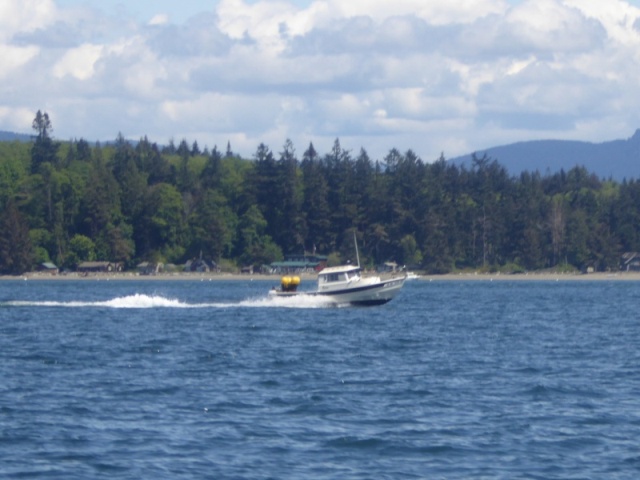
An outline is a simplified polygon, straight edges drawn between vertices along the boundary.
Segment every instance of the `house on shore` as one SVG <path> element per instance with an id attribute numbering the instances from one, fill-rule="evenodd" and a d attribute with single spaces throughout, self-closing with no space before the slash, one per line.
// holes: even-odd
<path id="1" fill-rule="evenodd" d="M 52 275 L 56 275 L 59 273 L 59 269 L 56 265 L 51 262 L 42 262 L 38 267 L 38 271 L 43 273 L 47 273 Z"/>
<path id="2" fill-rule="evenodd" d="M 108 273 L 123 272 L 123 266 L 120 262 L 97 261 L 92 261 L 90 262 L 83 262 L 78 265 L 77 270 L 78 273 Z"/>
<path id="3" fill-rule="evenodd" d="M 396 262 L 392 262 L 390 261 L 377 266 L 376 270 L 380 273 L 394 273 L 399 272 L 400 268 Z"/>
<path id="4" fill-rule="evenodd" d="M 311 254 L 294 254 L 290 255 L 286 255 L 284 261 L 276 262 L 272 262 L 270 265 L 271 273 L 280 274 L 311 273 L 315 273 L 321 270 L 327 266 L 327 256 Z"/>
<path id="5" fill-rule="evenodd" d="M 140 262 L 136 267 L 137 273 L 140 275 L 156 275 L 162 273 L 164 269 L 164 263 L 148 262 Z"/>
<path id="6" fill-rule="evenodd" d="M 196 272 L 200 273 L 219 272 L 220 270 L 218 266 L 215 261 L 208 261 L 201 258 L 197 258 L 195 259 L 189 260 L 185 263 L 184 268 L 184 272 Z"/>
<path id="7" fill-rule="evenodd" d="M 636 272 L 640 271 L 640 252 L 627 252 L 622 255 L 620 263 L 620 270 L 628 272 Z"/>

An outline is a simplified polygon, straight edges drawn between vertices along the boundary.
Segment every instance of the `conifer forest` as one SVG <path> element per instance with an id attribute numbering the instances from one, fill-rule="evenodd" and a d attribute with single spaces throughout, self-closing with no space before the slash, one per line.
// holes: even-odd
<path id="1" fill-rule="evenodd" d="M 353 256 L 353 234 L 357 237 L 362 264 L 372 267 L 387 261 L 432 273 L 463 271 L 494 271 L 517 272 L 551 269 L 618 271 L 623 253 L 640 251 L 640 183 L 634 179 L 616 180 L 599 178 L 582 167 L 543 173 L 533 170 L 510 176 L 497 159 L 475 156 L 469 167 L 452 164 L 444 158 L 425 161 L 410 150 L 391 149 L 383 159 L 371 159 L 363 147 L 358 153 L 343 149 L 337 138 L 330 152 L 318 152 L 311 143 L 299 152 L 288 139 L 278 150 L 260 143 L 251 158 L 242 158 L 227 147 L 201 150 L 196 141 L 160 146 L 144 138 L 132 143 L 119 134 L 113 142 L 91 144 L 85 140 L 55 141 L 51 122 L 47 113 L 38 112 L 33 122 L 33 142 L 0 141 L 0 274 L 22 274 L 45 262 L 53 262 L 61 268 L 72 270 L 82 261 L 103 260 L 122 263 L 128 270 L 144 260 L 179 265 L 192 258 L 206 258 L 230 270 L 251 265 L 258 269 L 289 254 L 312 252 L 329 256 L 330 261 L 343 261 Z"/>

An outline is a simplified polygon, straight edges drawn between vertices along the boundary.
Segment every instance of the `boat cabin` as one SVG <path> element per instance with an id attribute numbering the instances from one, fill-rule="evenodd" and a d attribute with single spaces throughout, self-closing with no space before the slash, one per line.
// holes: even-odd
<path id="1" fill-rule="evenodd" d="M 343 267 L 331 267 L 323 269 L 318 275 L 318 285 L 319 289 L 330 289 L 343 286 L 360 279 L 360 268 L 356 266 L 350 266 L 346 267 L 342 266 Z"/>

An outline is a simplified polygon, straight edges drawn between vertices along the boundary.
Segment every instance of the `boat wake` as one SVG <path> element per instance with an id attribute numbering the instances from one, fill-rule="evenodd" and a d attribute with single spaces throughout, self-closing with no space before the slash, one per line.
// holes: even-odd
<path id="1" fill-rule="evenodd" d="M 314 295 L 309 295 L 301 294 L 289 297 L 282 297 L 272 296 L 264 297 L 248 300 L 241 302 L 241 306 L 254 307 L 267 307 L 309 309 L 314 308 L 325 308 L 341 306 L 336 304 L 328 298 Z"/>
<path id="2" fill-rule="evenodd" d="M 0 305 L 10 307 L 49 307 L 72 308 L 98 308 L 131 309 L 169 308 L 184 309 L 213 308 L 231 308 L 235 307 L 254 308 L 300 308 L 304 309 L 315 308 L 325 308 L 335 306 L 324 299 L 312 296 L 301 295 L 294 298 L 279 298 L 261 297 L 242 300 L 238 302 L 222 302 L 192 303 L 156 295 L 135 294 L 104 301 L 13 301 L 0 302 Z"/>

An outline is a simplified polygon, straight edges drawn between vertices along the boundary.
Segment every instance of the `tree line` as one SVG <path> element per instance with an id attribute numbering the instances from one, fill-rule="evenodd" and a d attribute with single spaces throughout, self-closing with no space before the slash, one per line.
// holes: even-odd
<path id="1" fill-rule="evenodd" d="M 363 147 L 357 154 L 342 148 L 337 138 L 328 154 L 319 154 L 311 143 L 300 156 L 288 139 L 278 153 L 261 143 L 249 160 L 234 154 L 228 144 L 225 151 L 200 149 L 196 141 L 189 145 L 186 140 L 161 147 L 144 137 L 134 144 L 119 134 L 113 143 L 91 145 L 83 139 L 60 143 L 53 138 L 51 121 L 46 113 L 38 112 L 33 122 L 33 143 L 0 142 L 0 274 L 20 274 L 47 260 L 72 270 L 82 261 L 99 260 L 122 262 L 128 269 L 143 261 L 181 264 L 199 256 L 230 268 L 253 265 L 259 268 L 292 253 L 315 252 L 329 255 L 335 262 L 353 257 L 353 232 L 357 237 L 363 263 L 371 267 L 389 260 L 437 274 L 468 269 L 517 271 L 559 268 L 618 270 L 622 253 L 640 250 L 640 182 L 602 179 L 579 166 L 554 173 L 525 172 L 513 177 L 495 159 L 474 156 L 470 167 L 451 164 L 442 157 L 434 162 L 424 162 L 411 149 L 403 153 L 394 148 L 381 160 L 372 160 Z"/>

